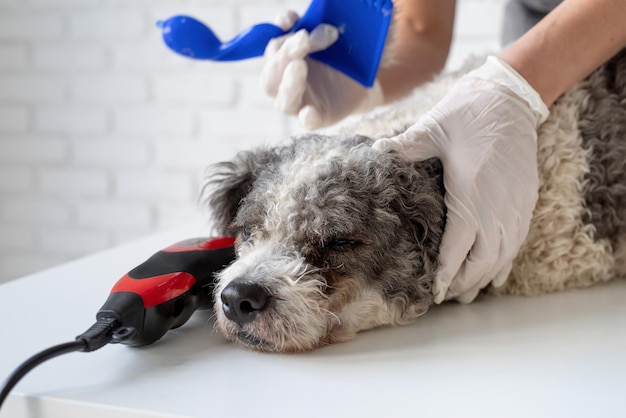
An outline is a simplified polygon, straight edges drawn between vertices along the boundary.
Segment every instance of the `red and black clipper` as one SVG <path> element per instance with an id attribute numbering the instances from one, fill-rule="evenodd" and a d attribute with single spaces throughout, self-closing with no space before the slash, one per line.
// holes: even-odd
<path id="1" fill-rule="evenodd" d="M 38 365 L 54 357 L 75 351 L 92 352 L 109 343 L 120 343 L 131 346 L 141 346 L 151 344 L 161 338 L 168 330 L 183 325 L 191 316 L 195 310 L 211 307 L 216 274 L 235 259 L 234 238 L 196 238 L 180 242 L 160 251 L 122 277 L 114 286 L 108 298 L 96 315 L 97 322 L 73 341 L 56 345 L 40 352 L 23 362 L 7 379 L 0 389 L 0 407 L 18 382 L 31 370 Z"/>
<path id="2" fill-rule="evenodd" d="M 120 325 L 113 333 L 113 341 L 131 346 L 141 346 L 150 344 L 158 340 L 169 330 L 183 325 L 191 316 L 196 309 L 207 309 L 212 307 L 212 297 L 216 274 L 235 259 L 234 244 L 235 239 L 230 237 L 220 238 L 196 238 L 183 241 L 161 250 L 122 277 L 113 287 L 108 298 L 96 315 L 98 321 L 116 320 Z"/>

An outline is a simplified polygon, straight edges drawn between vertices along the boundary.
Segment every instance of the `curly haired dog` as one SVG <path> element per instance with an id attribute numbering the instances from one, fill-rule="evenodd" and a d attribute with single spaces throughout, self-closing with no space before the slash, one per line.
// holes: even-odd
<path id="1" fill-rule="evenodd" d="M 237 237 L 237 259 L 219 275 L 216 290 L 216 327 L 229 339 L 256 350 L 287 352 L 302 351 L 353 338 L 358 331 L 380 326 L 406 324 L 426 312 L 433 301 L 431 287 L 438 264 L 438 249 L 445 222 L 444 192 L 441 163 L 434 159 L 417 163 L 407 162 L 394 152 L 380 152 L 371 148 L 372 139 L 402 132 L 443 95 L 460 74 L 453 74 L 441 78 L 414 93 L 408 100 L 366 117 L 335 136 L 310 134 L 297 138 L 289 145 L 241 153 L 232 161 L 213 165 L 207 185 L 207 199 L 220 233 Z M 623 52 L 560 98 L 552 107 L 549 118 L 538 130 L 539 196 L 528 237 L 517 256 L 510 277 L 501 289 L 485 289 L 492 293 L 533 295 L 592 284 L 624 276 L 626 271 L 626 56 Z"/>

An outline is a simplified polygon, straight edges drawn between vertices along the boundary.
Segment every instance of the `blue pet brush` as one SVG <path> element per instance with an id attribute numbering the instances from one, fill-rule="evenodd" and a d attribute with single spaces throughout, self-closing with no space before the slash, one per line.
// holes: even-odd
<path id="1" fill-rule="evenodd" d="M 159 22 L 166 45 L 175 52 L 189 58 L 223 61 L 239 60 L 261 56 L 270 40 L 277 37 L 303 29 L 310 31 L 323 22 L 338 27 L 340 35 L 337 41 L 325 50 L 311 54 L 310 56 L 340 71 L 366 87 L 373 85 L 380 62 L 392 16 L 393 4 L 391 0 L 313 0 L 305 13 L 290 31 L 286 32 L 274 25 L 266 23 L 257 24 L 243 31 L 232 40 L 224 43 L 204 24 L 193 18 L 186 16 L 175 16 L 163 22 Z"/>

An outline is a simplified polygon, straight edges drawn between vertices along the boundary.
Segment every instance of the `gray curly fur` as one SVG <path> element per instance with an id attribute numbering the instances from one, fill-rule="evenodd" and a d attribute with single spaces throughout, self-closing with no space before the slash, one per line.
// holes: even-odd
<path id="1" fill-rule="evenodd" d="M 365 137 L 342 138 L 317 135 L 309 135 L 295 139 L 289 146 L 239 153 L 235 160 L 215 165 L 211 170 L 212 176 L 208 186 L 211 191 L 208 201 L 220 232 L 234 234 L 244 230 L 245 234 L 262 233 L 263 223 L 269 204 L 266 194 L 269 185 L 285 183 L 285 188 L 292 187 L 282 168 L 300 157 L 319 155 L 323 160 L 326 151 L 335 147 L 347 148 L 351 157 L 347 159 L 335 158 L 327 161 L 324 169 L 319 171 L 311 182 L 299 185 L 289 192 L 299 203 L 292 213 L 283 215 L 290 221 L 283 223 L 285 230 L 271 232 L 284 235 L 314 268 L 324 268 L 329 284 L 347 273 L 375 281 L 374 285 L 393 303 L 398 303 L 405 307 L 417 304 L 431 304 L 432 273 L 437 269 L 437 256 L 445 218 L 443 198 L 442 169 L 439 161 L 434 159 L 419 163 L 408 163 L 392 152 L 381 153 L 370 148 L 371 140 Z M 338 239 L 349 239 L 360 243 L 347 251 L 334 251 L 328 246 Z"/>
<path id="2" fill-rule="evenodd" d="M 280 159 L 279 149 L 266 149 L 260 148 L 255 151 L 243 151 L 237 154 L 233 161 L 226 161 L 210 166 L 205 174 L 208 180 L 204 185 L 201 195 L 205 196 L 204 202 L 211 210 L 217 233 L 224 236 L 236 236 L 239 231 L 233 227 L 232 223 L 243 198 L 248 194 L 262 170 Z"/>
<path id="3" fill-rule="evenodd" d="M 590 172 L 585 176 L 583 193 L 588 211 L 584 220 L 594 225 L 597 239 L 608 239 L 614 247 L 620 237 L 626 236 L 626 50 L 624 50 L 580 84 L 587 91 L 589 99 L 581 107 L 578 125 L 581 133 L 584 147 L 590 150 L 589 157 Z"/>

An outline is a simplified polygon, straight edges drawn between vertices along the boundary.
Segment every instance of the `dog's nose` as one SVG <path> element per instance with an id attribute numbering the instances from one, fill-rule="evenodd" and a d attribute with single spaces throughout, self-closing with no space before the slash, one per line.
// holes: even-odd
<path id="1" fill-rule="evenodd" d="M 238 280 L 234 280 L 225 287 L 221 294 L 222 308 L 226 317 L 241 326 L 250 322 L 255 318 L 258 312 L 265 309 L 270 296 L 266 289 L 257 284 Z"/>

